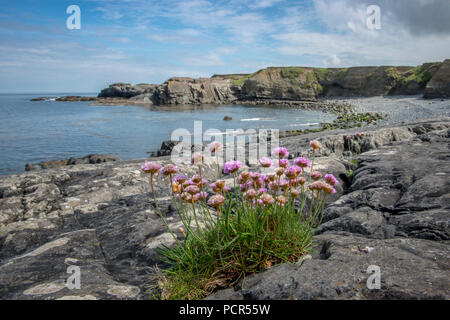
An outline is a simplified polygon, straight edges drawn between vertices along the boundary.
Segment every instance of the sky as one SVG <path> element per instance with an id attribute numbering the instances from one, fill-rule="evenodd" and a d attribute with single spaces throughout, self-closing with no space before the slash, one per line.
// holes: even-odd
<path id="1" fill-rule="evenodd" d="M 0 93 L 97 92 L 114 82 L 145 83 L 161 83 L 173 76 L 209 77 L 214 74 L 249 73 L 271 66 L 343 67 L 373 65 L 418 65 L 424 62 L 441 61 L 450 57 L 450 0 L 310 0 L 124 0 L 120 1 L 110 0 L 0 0 Z M 80 29 L 67 29 L 67 21 L 70 16 L 66 11 L 71 4 L 80 7 Z M 368 28 L 375 17 L 374 11 L 366 11 L 369 5 L 376 5 L 380 10 L 380 29 Z"/>

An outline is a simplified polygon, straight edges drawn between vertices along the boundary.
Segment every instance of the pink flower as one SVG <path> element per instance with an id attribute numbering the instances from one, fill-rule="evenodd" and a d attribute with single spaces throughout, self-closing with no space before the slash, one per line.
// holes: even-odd
<path id="1" fill-rule="evenodd" d="M 313 171 L 310 175 L 312 179 L 317 181 L 318 180 L 322 178 L 322 174 L 321 173 L 317 171 Z"/>
<path id="2" fill-rule="evenodd" d="M 142 165 L 141 166 L 141 170 L 146 173 L 155 174 L 159 172 L 162 166 L 160 164 L 152 162 L 150 162 L 144 161 L 146 162 Z"/>
<path id="3" fill-rule="evenodd" d="M 279 167 L 287 168 L 289 165 L 289 161 L 286 159 L 280 159 L 279 162 Z"/>
<path id="4" fill-rule="evenodd" d="M 266 205 L 270 205 L 274 203 L 274 201 L 273 197 L 269 194 L 266 193 L 260 196 L 260 200 L 262 200 L 263 204 Z"/>
<path id="5" fill-rule="evenodd" d="M 336 191 L 333 187 L 333 186 L 327 183 L 324 183 L 322 187 L 322 189 L 325 193 L 330 194 L 335 194 L 336 192 Z"/>
<path id="6" fill-rule="evenodd" d="M 273 149 L 272 154 L 274 157 L 283 158 L 288 157 L 289 155 L 289 153 L 286 148 L 280 147 Z"/>
<path id="7" fill-rule="evenodd" d="M 178 174 L 180 175 L 175 176 L 173 180 L 175 182 L 179 184 L 182 184 L 187 181 L 188 177 L 182 174 Z"/>
<path id="8" fill-rule="evenodd" d="M 199 187 L 198 187 L 194 185 L 190 185 L 192 186 L 188 186 L 184 191 L 192 195 L 199 193 L 200 191 Z"/>
<path id="9" fill-rule="evenodd" d="M 270 168 L 272 165 L 272 160 L 270 158 L 264 157 L 260 159 L 259 158 L 259 163 L 260 163 L 262 167 L 266 168 Z"/>
<path id="10" fill-rule="evenodd" d="M 171 164 L 167 164 L 161 169 L 161 173 L 163 176 L 167 176 L 172 175 L 177 173 L 178 169 L 175 165 Z"/>
<path id="11" fill-rule="evenodd" d="M 245 194 L 245 198 L 251 200 L 255 198 L 257 194 L 255 190 L 253 189 L 248 190 Z"/>
<path id="12" fill-rule="evenodd" d="M 216 195 L 218 194 L 214 195 L 207 201 L 208 205 L 215 208 L 219 207 L 224 203 L 225 199 L 222 195 Z"/>
<path id="13" fill-rule="evenodd" d="M 242 166 L 242 163 L 238 161 L 233 161 L 235 160 L 231 161 L 230 161 L 224 164 L 223 168 L 223 172 L 226 174 L 230 173 L 234 173 L 238 171 Z"/>
<path id="14" fill-rule="evenodd" d="M 302 169 L 300 167 L 296 166 L 291 166 L 284 173 L 287 178 L 291 180 L 297 178 L 297 176 L 301 173 Z"/>
<path id="15" fill-rule="evenodd" d="M 324 178 L 326 182 L 330 184 L 331 186 L 335 186 L 339 184 L 339 181 L 333 176 L 335 175 L 330 174 L 326 174 Z"/>
<path id="16" fill-rule="evenodd" d="M 260 174 L 257 172 L 251 172 L 250 175 L 251 179 L 254 180 L 258 180 L 260 178 Z"/>
<path id="17" fill-rule="evenodd" d="M 262 188 L 258 189 L 258 194 L 261 195 L 265 193 L 267 193 L 267 189 L 265 188 Z"/>
<path id="18" fill-rule="evenodd" d="M 202 153 L 199 153 L 197 152 L 193 154 L 191 160 L 191 164 L 194 165 L 198 165 L 204 162 L 204 157 Z"/>
<path id="19" fill-rule="evenodd" d="M 223 146 L 220 142 L 216 141 L 212 142 L 209 146 L 209 149 L 211 153 L 215 153 L 221 150 L 222 150 Z"/>
<path id="20" fill-rule="evenodd" d="M 308 158 L 304 157 L 300 157 L 294 160 L 294 164 L 298 166 L 303 168 L 310 167 L 311 167 L 311 162 Z"/>

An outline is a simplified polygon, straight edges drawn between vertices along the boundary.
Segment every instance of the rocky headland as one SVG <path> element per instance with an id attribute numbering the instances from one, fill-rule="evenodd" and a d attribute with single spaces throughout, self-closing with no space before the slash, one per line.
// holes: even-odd
<path id="1" fill-rule="evenodd" d="M 450 117 L 401 124 L 332 130 L 285 137 L 280 142 L 296 156 L 304 154 L 311 139 L 318 139 L 323 147 L 317 159 L 317 170 L 333 173 L 341 181 L 337 193 L 328 199 L 322 224 L 314 236 L 315 252 L 294 264 L 282 264 L 246 278 L 245 283 L 217 292 L 207 299 L 450 299 L 450 241 L 449 218 L 450 200 L 449 167 Z M 0 177 L 0 299 L 151 299 L 157 287 L 157 267 L 164 268 L 156 251 L 162 244 L 170 246 L 175 244 L 157 213 L 149 191 L 148 178 L 139 169 L 140 160 L 91 164 L 87 163 Z M 169 196 L 170 190 L 166 184 L 156 183 L 157 198 L 171 228 L 176 231 L 181 224 Z M 79 266 L 81 271 L 81 288 L 71 290 L 66 286 L 68 266 Z M 371 289 L 366 286 L 369 265 L 379 266 L 381 273 L 381 289 Z M 212 179 L 216 173 L 215 163 L 206 162 L 204 166 L 205 178 Z M 197 169 L 187 165 L 180 168 L 183 173 L 193 175 Z M 153 159 L 163 164 L 170 162 L 169 156 Z"/>
<path id="2" fill-rule="evenodd" d="M 57 97 L 56 101 L 91 101 L 95 104 L 134 104 L 159 105 L 194 104 L 230 104 L 234 103 L 245 104 L 284 104 L 293 101 L 315 101 L 320 98 L 343 97 L 357 97 L 411 95 L 421 94 L 426 98 L 450 98 L 450 58 L 442 62 L 426 63 L 419 66 L 391 66 L 336 68 L 288 67 L 271 67 L 249 74 L 215 75 L 209 78 L 173 77 L 161 84 L 145 84 L 115 83 L 104 89 L 95 97 Z M 51 99 L 46 97 L 32 99 L 36 101 Z"/>

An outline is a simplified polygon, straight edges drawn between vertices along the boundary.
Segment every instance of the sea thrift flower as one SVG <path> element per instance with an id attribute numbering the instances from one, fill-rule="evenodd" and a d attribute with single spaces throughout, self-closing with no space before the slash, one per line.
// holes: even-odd
<path id="1" fill-rule="evenodd" d="M 161 173 L 163 176 L 167 176 L 172 175 L 177 173 L 178 169 L 175 165 L 171 164 L 167 164 L 161 169 Z"/>
<path id="2" fill-rule="evenodd" d="M 251 172 L 250 175 L 251 179 L 254 180 L 258 180 L 260 178 L 260 174 L 257 172 Z"/>
<path id="3" fill-rule="evenodd" d="M 179 174 L 174 177 L 173 181 L 181 185 L 185 182 L 186 182 L 188 178 L 186 178 L 188 177 L 182 174 Z"/>
<path id="4" fill-rule="evenodd" d="M 266 168 L 270 168 L 272 165 L 272 160 L 270 158 L 264 157 L 260 159 L 259 158 L 259 163 L 260 163 L 262 167 Z"/>
<path id="5" fill-rule="evenodd" d="M 312 179 L 317 181 L 318 180 L 322 178 L 322 174 L 321 173 L 317 171 L 313 171 L 310 175 Z"/>
<path id="6" fill-rule="evenodd" d="M 200 191 L 199 187 L 198 187 L 194 185 L 190 185 L 192 186 L 188 186 L 184 191 L 192 195 L 199 193 Z"/>
<path id="7" fill-rule="evenodd" d="M 294 199 L 298 197 L 300 192 L 296 189 L 291 189 L 290 193 L 292 198 L 294 198 Z"/>
<path id="8" fill-rule="evenodd" d="M 248 190 L 245 194 L 245 198 L 249 200 L 251 200 L 255 198 L 257 194 L 255 190 L 253 189 Z"/>
<path id="9" fill-rule="evenodd" d="M 326 182 L 332 186 L 335 186 L 339 184 L 339 181 L 333 176 L 335 175 L 330 174 L 326 174 L 324 178 Z"/>
<path id="10" fill-rule="evenodd" d="M 312 140 L 311 142 L 310 140 L 310 145 L 314 150 L 319 149 L 323 146 L 321 144 L 320 142 L 316 140 Z"/>
<path id="11" fill-rule="evenodd" d="M 223 171 L 225 174 L 230 173 L 234 173 L 238 171 L 242 166 L 242 163 L 238 161 L 233 161 L 235 160 L 231 161 L 230 161 L 224 164 L 223 169 Z"/>
<path id="12" fill-rule="evenodd" d="M 224 189 L 225 185 L 225 181 L 223 180 L 219 180 L 215 182 L 215 184 L 219 190 L 220 190 Z"/>
<path id="13" fill-rule="evenodd" d="M 279 162 L 279 167 L 287 168 L 289 165 L 289 161 L 286 159 L 280 159 Z"/>
<path id="14" fill-rule="evenodd" d="M 249 180 L 248 179 L 250 178 L 250 173 L 246 171 L 245 171 L 240 174 L 240 175 L 245 182 Z"/>
<path id="15" fill-rule="evenodd" d="M 280 167 L 276 169 L 276 175 L 278 176 L 282 176 L 284 174 L 285 170 L 285 168 L 281 167 Z"/>
<path id="16" fill-rule="evenodd" d="M 215 153 L 221 150 L 222 150 L 223 146 L 220 142 L 216 141 L 212 142 L 209 146 L 209 149 L 211 153 Z"/>
<path id="17" fill-rule="evenodd" d="M 294 164 L 298 166 L 303 168 L 310 167 L 311 167 L 311 162 L 308 158 L 304 157 L 300 157 L 294 160 Z"/>
<path id="18" fill-rule="evenodd" d="M 284 205 L 286 202 L 286 198 L 282 195 L 281 195 L 277 197 L 277 201 L 280 206 L 284 206 Z"/>
<path id="19" fill-rule="evenodd" d="M 269 194 L 265 193 L 266 194 L 261 195 L 260 199 L 261 199 L 264 205 L 270 205 L 274 203 L 274 201 L 273 197 Z"/>
<path id="20" fill-rule="evenodd" d="M 192 176 L 191 180 L 194 184 L 198 184 L 200 183 L 202 179 L 200 175 L 196 174 L 197 175 Z"/>
<path id="21" fill-rule="evenodd" d="M 144 161 L 146 162 L 142 165 L 141 166 L 141 170 L 146 173 L 155 174 L 159 172 L 162 166 L 160 164 L 152 162 L 150 162 Z"/>
<path id="22" fill-rule="evenodd" d="M 262 188 L 258 189 L 258 194 L 261 195 L 265 193 L 267 193 L 268 190 L 265 188 Z"/>
<path id="23" fill-rule="evenodd" d="M 194 165 L 199 165 L 204 162 L 204 155 L 201 153 L 194 153 L 192 156 L 191 160 L 191 164 Z"/>
<path id="24" fill-rule="evenodd" d="M 272 182 L 276 180 L 276 174 L 272 173 L 268 173 L 270 174 L 267 174 L 267 177 L 268 181 L 272 181 Z"/>
<path id="25" fill-rule="evenodd" d="M 213 183 L 211 184 L 210 185 L 210 186 L 213 192 L 216 193 L 220 192 L 220 189 L 215 185 L 217 184 Z"/>
<path id="26" fill-rule="evenodd" d="M 322 189 L 325 193 L 329 194 L 333 194 L 337 192 L 336 191 L 333 187 L 333 186 L 327 183 L 323 183 Z"/>
<path id="27" fill-rule="evenodd" d="M 301 174 L 302 169 L 300 167 L 296 166 L 291 166 L 284 173 L 287 178 L 291 180 L 296 178 L 297 177 L 300 172 Z"/>
<path id="28" fill-rule="evenodd" d="M 223 203 L 224 203 L 225 199 L 222 195 L 216 195 L 218 194 L 214 195 L 213 195 L 207 202 L 209 206 L 216 208 L 220 207 Z"/>
<path id="29" fill-rule="evenodd" d="M 300 177 L 297 179 L 297 183 L 300 185 L 304 185 L 306 182 L 306 178 L 302 177 Z"/>
<path id="30" fill-rule="evenodd" d="M 243 192 L 247 191 L 250 187 L 251 189 L 252 184 L 250 181 L 249 183 L 245 183 L 240 185 L 240 191 Z"/>
<path id="31" fill-rule="evenodd" d="M 320 181 L 316 181 L 308 185 L 308 187 L 311 191 L 318 190 L 322 190 L 324 183 Z"/>
<path id="32" fill-rule="evenodd" d="M 289 153 L 286 148 L 280 147 L 273 149 L 272 154 L 274 156 L 280 158 L 284 158 L 289 156 Z"/>

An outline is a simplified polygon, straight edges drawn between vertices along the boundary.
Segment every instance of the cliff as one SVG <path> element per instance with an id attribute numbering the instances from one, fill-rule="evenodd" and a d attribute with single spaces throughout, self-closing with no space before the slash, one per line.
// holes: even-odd
<path id="1" fill-rule="evenodd" d="M 450 96 L 450 59 L 443 62 L 427 63 L 416 67 L 404 66 L 394 67 L 390 66 L 370 67 L 335 68 L 287 67 L 271 67 L 249 74 L 214 75 L 210 78 L 201 78 L 175 77 L 168 80 L 161 85 L 147 84 L 132 85 L 127 83 L 116 83 L 101 91 L 98 97 L 127 99 L 131 102 L 160 105 L 171 104 L 217 104 L 259 100 L 310 100 L 322 97 L 345 97 L 391 95 L 410 95 L 423 94 L 427 98 L 444 98 Z"/>

